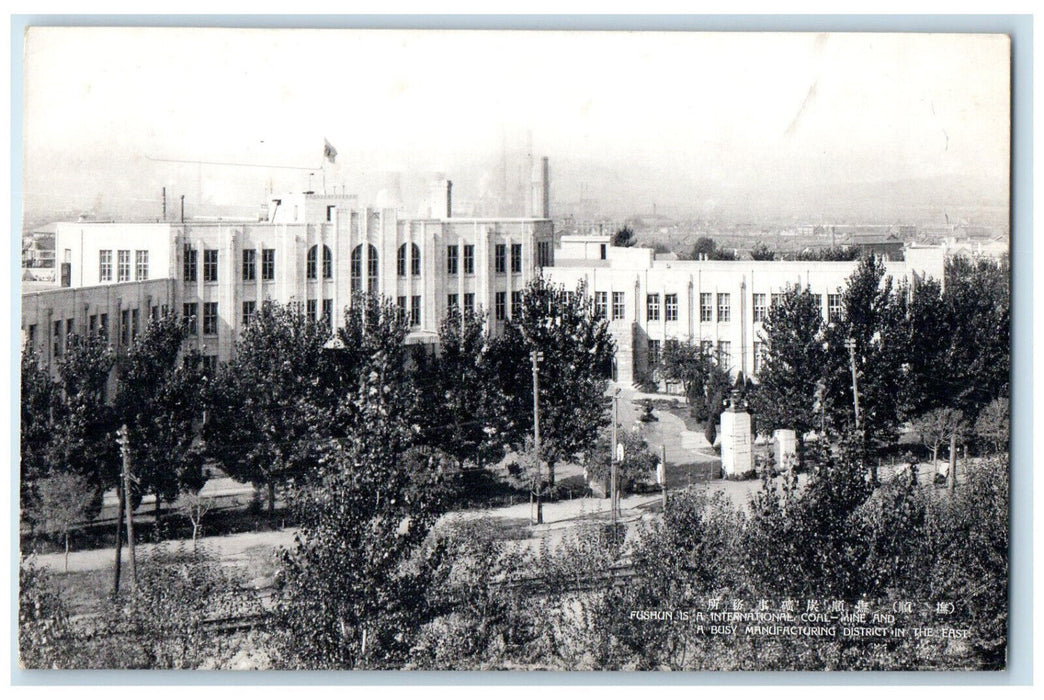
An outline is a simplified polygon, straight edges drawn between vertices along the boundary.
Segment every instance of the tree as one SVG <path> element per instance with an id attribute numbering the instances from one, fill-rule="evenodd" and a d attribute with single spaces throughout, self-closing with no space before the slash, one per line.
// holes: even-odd
<path id="1" fill-rule="evenodd" d="M 776 253 L 770 249 L 768 247 L 764 242 L 757 242 L 752 248 L 750 252 L 752 260 L 759 261 L 771 261 L 776 259 Z"/>
<path id="2" fill-rule="evenodd" d="M 691 259 L 698 260 L 705 258 L 709 260 L 736 260 L 735 252 L 729 249 L 719 248 L 716 242 L 712 239 L 708 237 L 699 237 L 693 247 L 691 255 Z"/>
<path id="3" fill-rule="evenodd" d="M 326 325 L 309 319 L 293 304 L 282 306 L 266 300 L 243 332 L 231 361 L 224 366 L 208 390 L 209 415 L 203 431 L 207 453 L 219 462 L 232 478 L 266 488 L 269 516 L 274 515 L 276 487 L 304 474 L 317 462 L 321 440 L 317 435 L 317 417 L 325 414 L 317 408 L 330 393 L 328 357 L 323 351 L 330 334 Z"/>
<path id="4" fill-rule="evenodd" d="M 442 511 L 446 498 L 436 463 L 414 448 L 421 427 L 403 420 L 415 397 L 373 369 L 364 376 L 357 393 L 348 398 L 360 419 L 359 428 L 342 441 L 328 444 L 310 485 L 296 491 L 294 507 L 301 524 L 294 549 L 283 552 L 275 614 L 286 665 L 310 669 L 384 668 L 402 664 L 420 627 L 429 619 L 425 595 L 426 577 L 407 566 Z"/>
<path id="5" fill-rule="evenodd" d="M 976 436 L 990 447 L 993 452 L 1001 452 L 1007 448 L 1009 440 L 1009 401 L 1005 396 L 992 401 L 981 410 L 976 420 L 974 428 Z"/>
<path id="6" fill-rule="evenodd" d="M 623 459 L 617 463 L 617 481 L 622 493 L 635 493 L 641 488 L 653 483 L 660 458 L 650 450 L 648 444 L 636 426 L 634 430 L 617 430 L 618 440 L 623 446 Z M 609 436 L 604 436 L 587 452 L 584 461 L 589 477 L 608 483 L 611 472 Z"/>
<path id="7" fill-rule="evenodd" d="M 189 519 L 192 525 L 192 541 L 193 551 L 197 551 L 197 541 L 204 517 L 214 506 L 214 500 L 210 497 L 201 495 L 199 490 L 194 491 L 188 490 L 181 494 L 177 503 L 179 511 Z"/>
<path id="8" fill-rule="evenodd" d="M 37 483 L 46 476 L 50 467 L 49 454 L 54 433 L 55 415 L 59 398 L 57 387 L 47 371 L 41 368 L 36 354 L 27 346 L 22 350 L 21 363 L 20 479 L 20 499 L 22 515 L 31 523 Z"/>
<path id="9" fill-rule="evenodd" d="M 608 376 L 614 355 L 614 343 L 606 321 L 595 314 L 592 300 L 582 283 L 573 294 L 538 277 L 528 284 L 522 295 L 519 312 L 507 322 L 503 333 L 491 346 L 491 367 L 500 379 L 498 390 L 503 394 L 496 411 L 501 432 L 512 445 L 519 446 L 532 431 L 533 394 L 531 352 L 536 350 L 543 356 L 539 362 L 541 458 L 547 462 L 550 485 L 554 487 L 555 462 L 575 456 L 591 445 L 609 424 Z"/>
<path id="10" fill-rule="evenodd" d="M 68 562 L 70 533 L 92 518 L 93 503 L 94 497 L 84 476 L 72 473 L 55 473 L 40 480 L 38 484 L 38 497 L 33 509 L 34 513 L 32 519 L 43 532 L 61 537 L 64 542 L 65 555 L 64 559 L 65 571 L 68 572 Z"/>
<path id="11" fill-rule="evenodd" d="M 854 426 L 854 405 L 852 371 L 853 356 L 858 384 L 858 399 L 860 410 L 860 426 L 866 448 L 894 443 L 898 427 L 902 393 L 903 367 L 908 349 L 906 326 L 907 311 L 904 293 L 894 290 L 891 276 L 887 277 L 883 261 L 875 256 L 868 256 L 861 259 L 842 294 L 843 315 L 826 328 L 826 350 L 824 361 L 826 411 L 837 429 Z M 849 343 L 854 343 L 854 351 L 848 348 Z"/>
<path id="12" fill-rule="evenodd" d="M 136 505 L 146 492 L 154 495 L 157 533 L 161 528 L 162 501 L 173 502 L 183 488 L 198 490 L 204 484 L 202 451 L 196 439 L 196 428 L 202 419 L 204 378 L 202 360 L 198 352 L 182 353 L 181 348 L 187 330 L 176 314 L 170 313 L 148 321 L 141 335 L 119 356 L 116 364 L 119 389 L 116 398 L 116 407 L 120 422 L 128 426 L 130 456 L 137 487 L 130 496 Z"/>
<path id="13" fill-rule="evenodd" d="M 113 411 L 106 401 L 106 389 L 115 358 L 113 353 L 99 336 L 92 335 L 84 336 L 73 334 L 68 337 L 63 355 L 58 362 L 58 385 L 59 395 L 53 428 L 53 436 L 48 453 L 51 471 L 79 475 L 85 480 L 91 497 L 90 517 L 96 516 L 101 506 L 102 493 L 117 483 L 119 472 L 119 456 L 115 437 L 116 425 Z"/>
<path id="14" fill-rule="evenodd" d="M 493 380 L 490 370 L 487 351 L 489 344 L 483 316 L 468 310 L 461 312 L 454 308 L 442 322 L 439 332 L 439 353 L 433 357 L 420 355 L 417 372 L 420 394 L 419 401 L 425 410 L 421 413 L 425 445 L 440 449 L 456 458 L 461 467 L 468 459 L 479 466 L 502 456 L 503 440 L 497 435 L 493 422 L 493 407 L 495 399 L 491 395 Z"/>
<path id="15" fill-rule="evenodd" d="M 762 328 L 763 355 L 757 377 L 758 383 L 751 398 L 760 427 L 769 431 L 776 429 L 793 429 L 802 443 L 804 434 L 820 426 L 820 416 L 817 412 L 817 390 L 822 376 L 824 359 L 822 317 L 817 298 L 806 288 L 788 286 L 778 301 L 769 309 Z"/>
<path id="16" fill-rule="evenodd" d="M 1010 307 L 1009 268 L 1006 262 L 983 260 L 972 261 L 960 256 L 948 260 L 945 271 L 945 287 L 942 298 L 946 313 L 950 338 L 943 364 L 947 381 L 945 385 L 950 404 L 970 416 L 978 414 L 979 410 L 995 398 L 1009 396 L 1010 352 Z"/>
<path id="17" fill-rule="evenodd" d="M 959 410 L 944 407 L 929 411 L 913 421 L 911 425 L 913 432 L 919 436 L 924 444 L 932 453 L 933 471 L 937 461 L 939 447 L 954 436 L 959 435 L 963 417 Z"/>
<path id="18" fill-rule="evenodd" d="M 612 245 L 616 247 L 633 247 L 638 242 L 633 229 L 629 225 L 625 225 L 615 232 L 612 241 Z"/>

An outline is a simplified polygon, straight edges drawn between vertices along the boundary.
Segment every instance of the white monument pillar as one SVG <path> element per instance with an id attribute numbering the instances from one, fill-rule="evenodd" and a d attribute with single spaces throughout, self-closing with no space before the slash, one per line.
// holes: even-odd
<path id="1" fill-rule="evenodd" d="M 735 391 L 728 407 L 721 415 L 720 432 L 720 440 L 723 472 L 726 478 L 738 476 L 751 472 L 753 467 L 751 432 L 751 419 L 749 414 L 737 406 L 737 396 Z"/>
<path id="2" fill-rule="evenodd" d="M 774 450 L 774 456 L 777 469 L 781 471 L 790 469 L 797 465 L 796 442 L 796 434 L 794 430 L 786 429 L 778 429 L 773 432 Z"/>

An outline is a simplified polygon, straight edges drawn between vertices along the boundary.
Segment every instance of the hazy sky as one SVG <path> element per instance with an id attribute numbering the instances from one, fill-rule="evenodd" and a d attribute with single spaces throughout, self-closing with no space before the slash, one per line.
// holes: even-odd
<path id="1" fill-rule="evenodd" d="M 24 115 L 26 212 L 100 205 L 111 210 L 154 206 L 161 185 L 214 205 L 243 204 L 253 211 L 269 179 L 275 188 L 307 186 L 307 172 L 278 169 L 180 166 L 148 159 L 176 159 L 319 167 L 324 136 L 340 151 L 336 165 L 327 168 L 328 183 L 355 186 L 380 170 L 441 171 L 471 189 L 483 187 L 475 163 L 496 163 L 503 143 L 523 148 L 530 133 L 535 155 L 551 158 L 555 200 L 568 202 L 586 193 L 628 211 L 648 209 L 651 201 L 678 212 L 754 200 L 807 199 L 850 183 L 882 183 L 924 179 L 961 183 L 989 198 L 1007 197 L 1009 157 L 1009 45 L 1006 37 L 985 35 L 542 32 L 34 28 L 26 37 Z"/>

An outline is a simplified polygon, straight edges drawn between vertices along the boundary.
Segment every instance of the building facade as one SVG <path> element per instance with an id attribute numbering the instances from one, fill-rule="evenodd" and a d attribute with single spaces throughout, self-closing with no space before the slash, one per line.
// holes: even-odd
<path id="1" fill-rule="evenodd" d="M 408 343 L 434 343 L 442 320 L 453 307 L 483 309 L 498 327 L 509 318 L 526 284 L 543 268 L 554 263 L 552 222 L 547 218 L 453 218 L 447 186 L 445 217 L 421 219 L 400 219 L 395 209 L 359 207 L 354 196 L 302 193 L 270 199 L 264 221 L 194 221 L 139 224 L 78 222 L 58 225 L 55 237 L 61 267 L 55 289 L 23 295 L 23 334 L 48 361 L 53 359 L 53 342 L 41 330 L 49 313 L 74 329 L 87 329 L 96 311 L 105 308 L 106 336 L 121 336 L 123 312 L 128 312 L 128 332 L 137 332 L 130 319 L 132 310 L 142 315 L 165 305 L 189 318 L 190 335 L 186 346 L 199 349 L 210 362 L 229 360 L 239 334 L 263 301 L 300 302 L 303 311 L 315 319 L 324 318 L 334 329 L 343 326 L 343 312 L 356 292 L 376 292 L 397 302 L 409 324 Z"/>
<path id="2" fill-rule="evenodd" d="M 543 271 L 552 282 L 572 289 L 582 282 L 593 296 L 596 310 L 607 318 L 617 345 L 615 372 L 617 381 L 629 383 L 648 377 L 667 339 L 698 342 L 734 375 L 756 376 L 760 360 L 762 323 L 775 296 L 781 294 L 789 284 L 808 288 L 819 298 L 824 319 L 830 321 L 841 313 L 842 291 L 859 262 L 751 261 L 693 261 L 657 260 L 652 249 L 612 247 L 608 236 L 562 236 L 554 266 Z M 943 279 L 944 249 L 908 247 L 902 261 L 885 261 L 886 273 L 896 280 Z"/>

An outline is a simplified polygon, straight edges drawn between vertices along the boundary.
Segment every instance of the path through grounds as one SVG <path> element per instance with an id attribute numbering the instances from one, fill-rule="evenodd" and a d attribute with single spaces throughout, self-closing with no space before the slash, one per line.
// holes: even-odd
<path id="1" fill-rule="evenodd" d="M 673 490 L 699 481 L 694 475 L 698 469 L 715 471 L 720 460 L 702 434 L 686 430 L 683 420 L 669 411 L 655 410 L 656 421 L 645 423 L 637 422 L 643 397 L 632 389 L 623 388 L 620 401 L 620 423 L 624 426 L 639 425 L 651 449 L 658 451 L 661 444 L 666 446 L 668 486 Z M 500 522 L 503 527 L 526 529 L 529 540 L 538 541 L 545 536 L 556 541 L 570 528 L 583 521 L 611 521 L 609 499 L 588 496 L 543 504 L 543 525 L 530 525 L 532 509 L 529 503 L 494 508 L 478 509 L 449 513 L 440 520 L 440 525 L 465 520 L 488 517 Z M 200 542 L 229 566 L 245 566 L 264 548 L 292 547 L 296 530 L 288 528 L 282 530 L 246 533 L 200 538 Z M 112 568 L 114 553 L 113 548 L 70 552 L 69 572 L 81 572 Z M 627 496 L 621 500 L 621 520 L 632 522 L 659 508 L 660 493 Z M 241 497 L 247 501 L 253 488 L 224 478 L 207 483 L 203 494 L 226 498 Z M 735 482 L 711 481 L 704 487 L 725 490 L 735 500 L 742 503 L 759 482 Z M 557 471 L 557 479 L 576 484 L 578 497 L 582 492 L 582 470 L 578 465 L 564 464 Z M 59 572 L 64 570 L 64 553 L 54 553 L 34 556 L 35 563 Z M 171 541 L 166 546 L 191 546 L 189 542 Z M 141 513 L 147 515 L 150 505 L 143 503 Z M 109 500 L 115 501 L 115 494 L 110 494 Z M 105 503 L 113 509 L 116 503 Z M 124 562 L 128 556 L 124 548 Z"/>

